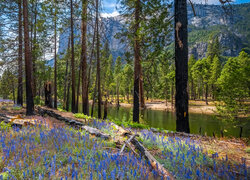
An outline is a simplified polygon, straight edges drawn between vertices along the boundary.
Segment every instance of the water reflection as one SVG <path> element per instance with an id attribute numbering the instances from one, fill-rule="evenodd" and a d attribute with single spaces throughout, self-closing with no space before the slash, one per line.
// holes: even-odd
<path id="1" fill-rule="evenodd" d="M 212 136 L 214 131 L 216 136 L 221 136 L 221 130 L 223 130 L 225 136 L 230 136 L 239 137 L 240 131 L 240 127 L 234 127 L 231 123 L 217 119 L 215 116 L 211 115 L 200 114 L 196 114 L 190 113 L 189 115 L 190 125 L 190 129 L 191 133 L 195 134 L 199 134 L 201 128 L 201 134 L 205 135 Z M 162 128 L 168 130 L 175 131 L 176 127 L 176 118 L 175 113 L 167 111 L 151 110 L 147 109 L 140 112 L 140 117 L 142 122 L 147 124 L 155 128 Z M 122 121 L 127 121 L 132 118 L 132 108 L 122 107 L 108 106 L 108 118 L 113 119 L 118 119 Z M 244 118 L 244 124 L 242 136 L 245 137 L 250 137 L 250 120 Z M 97 116 L 97 112 L 94 110 L 94 116 Z"/>

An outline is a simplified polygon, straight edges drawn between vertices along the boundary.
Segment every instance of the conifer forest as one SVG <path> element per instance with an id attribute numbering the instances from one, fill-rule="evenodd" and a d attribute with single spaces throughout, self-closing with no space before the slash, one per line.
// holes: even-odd
<path id="1" fill-rule="evenodd" d="M 0 0 L 0 180 L 20 180 L 24 179 L 55 180 L 79 179 L 88 180 L 139 180 L 220 179 L 250 179 L 250 0 Z"/>

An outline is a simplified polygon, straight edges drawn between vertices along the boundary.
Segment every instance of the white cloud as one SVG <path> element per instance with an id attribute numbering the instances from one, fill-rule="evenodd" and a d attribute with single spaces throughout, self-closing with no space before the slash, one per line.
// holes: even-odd
<path id="1" fill-rule="evenodd" d="M 117 11 L 115 11 L 111 13 L 101 13 L 101 17 L 106 18 L 111 17 L 115 17 L 119 15 L 119 12 Z"/>
<path id="2" fill-rule="evenodd" d="M 191 2 L 201 4 L 206 4 L 204 3 L 209 4 L 216 4 L 216 5 L 220 4 L 220 1 L 218 0 L 191 0 Z"/>
<path id="3" fill-rule="evenodd" d="M 116 4 L 117 3 L 106 3 L 108 2 L 105 3 L 104 1 L 103 6 L 106 8 L 115 8 Z"/>

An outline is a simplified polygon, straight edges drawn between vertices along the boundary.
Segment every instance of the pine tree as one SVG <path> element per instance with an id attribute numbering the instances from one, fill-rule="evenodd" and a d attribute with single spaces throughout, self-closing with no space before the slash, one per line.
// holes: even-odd
<path id="1" fill-rule="evenodd" d="M 18 88 L 17 103 L 18 105 L 23 106 L 23 64 L 22 60 L 23 48 L 23 43 L 22 26 L 22 0 L 18 0 L 18 6 L 19 14 L 18 12 L 19 26 L 18 30 L 19 34 L 18 37 L 19 41 L 18 58 Z"/>
<path id="2" fill-rule="evenodd" d="M 216 83 L 219 77 L 220 77 L 221 69 L 221 64 L 219 59 L 218 56 L 214 56 L 212 65 L 211 66 L 211 75 L 210 82 L 212 89 L 213 99 L 215 99 L 216 89 Z"/>
<path id="3" fill-rule="evenodd" d="M 26 105 L 27 103 L 26 114 L 29 115 L 33 115 L 34 111 L 34 105 L 32 87 L 32 64 L 30 48 L 29 30 L 28 13 L 28 4 L 27 0 L 23 0 L 23 17 L 24 35 L 25 53 L 25 66 L 26 84 Z"/>
<path id="4" fill-rule="evenodd" d="M 83 0 L 82 3 L 82 37 L 81 35 L 82 41 L 81 53 L 82 71 L 82 104 L 83 114 L 89 115 L 88 108 L 88 88 L 87 71 L 87 34 L 87 6 L 88 2 L 87 0 Z"/>

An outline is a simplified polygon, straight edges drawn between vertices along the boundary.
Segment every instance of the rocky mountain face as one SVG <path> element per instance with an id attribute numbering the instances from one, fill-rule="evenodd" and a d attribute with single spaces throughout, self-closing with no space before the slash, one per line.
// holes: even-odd
<path id="1" fill-rule="evenodd" d="M 249 39 L 247 29 L 249 29 L 248 18 L 250 14 L 250 3 L 239 5 L 234 5 L 225 9 L 220 6 L 216 5 L 198 5 L 200 4 L 193 5 L 197 16 L 194 16 L 191 6 L 188 7 L 189 33 L 189 55 L 193 54 L 197 58 L 201 58 L 205 57 L 208 45 L 208 41 L 210 41 L 213 37 L 217 36 L 219 40 L 221 47 L 221 51 L 223 56 L 237 56 L 242 49 L 243 48 L 249 48 Z"/>
<path id="2" fill-rule="evenodd" d="M 224 9 L 220 6 L 216 5 L 209 5 L 195 4 L 194 7 L 196 13 L 195 17 L 191 6 L 188 6 L 189 35 L 189 55 L 193 54 L 197 58 L 201 58 L 205 57 L 208 45 L 208 41 L 213 37 L 217 36 L 220 42 L 221 46 L 222 55 L 227 56 L 237 56 L 242 49 L 243 48 L 249 48 L 250 36 L 249 31 L 250 25 L 249 27 L 250 7 L 250 3 L 245 4 L 237 5 L 232 5 L 231 8 Z M 102 39 L 102 43 L 108 41 L 111 52 L 114 58 L 118 56 L 123 56 L 128 49 L 128 43 L 120 41 L 119 39 L 115 38 L 115 35 L 122 30 L 123 26 L 123 22 L 121 16 L 116 16 L 118 17 L 104 18 L 102 19 L 103 27 L 103 33 L 106 36 Z M 70 32 L 66 29 L 60 36 L 59 45 L 59 53 L 62 54 L 66 51 Z M 75 32 L 76 36 L 76 43 L 80 38 L 80 29 Z M 77 23 L 79 28 L 80 23 Z"/>

